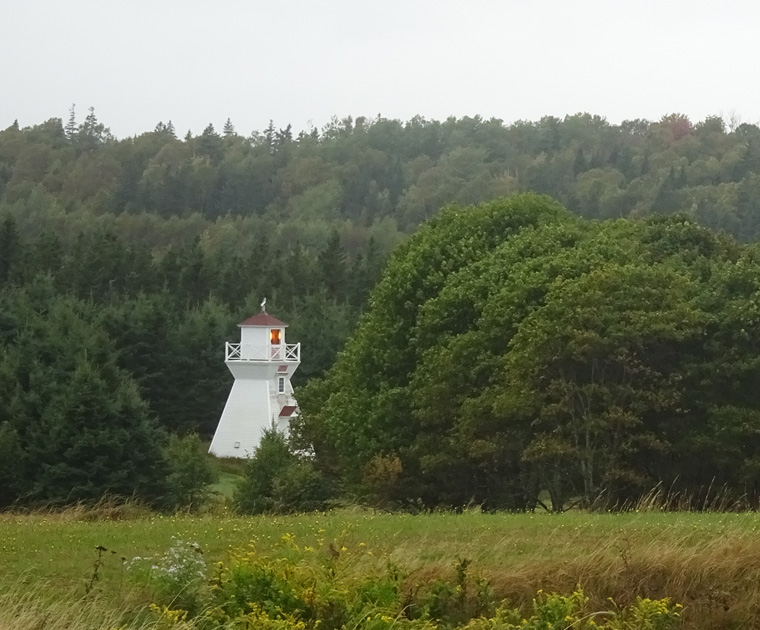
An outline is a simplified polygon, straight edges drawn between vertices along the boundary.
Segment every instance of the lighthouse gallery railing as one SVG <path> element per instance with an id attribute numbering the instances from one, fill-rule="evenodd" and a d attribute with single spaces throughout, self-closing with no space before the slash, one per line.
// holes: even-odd
<path id="1" fill-rule="evenodd" d="M 291 362 L 300 362 L 300 343 L 296 344 L 262 345 L 255 345 L 227 342 L 225 348 L 225 361 L 239 361 L 243 362 L 254 361 Z"/>

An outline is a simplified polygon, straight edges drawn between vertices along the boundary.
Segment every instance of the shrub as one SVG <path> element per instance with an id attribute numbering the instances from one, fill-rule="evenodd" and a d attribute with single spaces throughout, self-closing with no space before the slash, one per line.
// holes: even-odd
<path id="1" fill-rule="evenodd" d="M 167 504 L 174 509 L 180 508 L 197 509 L 201 507 L 208 501 L 210 494 L 209 485 L 215 481 L 216 477 L 215 471 L 208 457 L 203 443 L 197 434 L 193 433 L 185 436 L 171 435 L 166 452 L 169 471 L 167 479 Z"/>
<path id="2" fill-rule="evenodd" d="M 303 512 L 324 509 L 331 494 L 328 485 L 309 460 L 300 457 L 291 451 L 285 437 L 280 433 L 273 429 L 265 432 L 259 445 L 246 464 L 243 479 L 238 485 L 235 495 L 235 503 L 239 511 L 250 514 L 271 513 Z"/>
<path id="3" fill-rule="evenodd" d="M 402 463 L 398 456 L 392 455 L 375 455 L 368 463 L 365 467 L 362 481 L 364 486 L 372 493 L 372 498 L 377 505 L 381 507 L 387 506 L 391 501 L 394 491 L 397 487 L 399 479 L 403 470 Z"/>
<path id="4" fill-rule="evenodd" d="M 156 600 L 162 606 L 155 609 L 165 613 L 170 609 L 194 616 L 203 608 L 208 597 L 207 586 L 207 565 L 199 544 L 176 540 L 165 553 L 158 557 L 136 557 L 127 564 L 127 569 L 133 574 L 149 581 L 153 588 Z"/>
<path id="5" fill-rule="evenodd" d="M 258 551 L 255 546 L 231 552 L 229 561 L 217 563 L 215 570 L 205 581 L 205 565 L 191 544 L 177 543 L 150 570 L 158 592 L 160 604 L 151 608 L 165 626 L 191 629 L 222 628 L 258 628 L 278 630 L 337 630 L 348 628 L 355 630 L 594 630 L 672 630 L 680 621 L 679 607 L 668 600 L 637 599 L 630 607 L 618 607 L 611 600 L 607 610 L 593 610 L 580 587 L 566 595 L 539 591 L 528 610 L 522 610 L 505 602 L 497 603 L 482 579 L 473 582 L 468 573 L 469 560 L 459 559 L 454 566 L 456 577 L 452 584 L 438 579 L 427 587 L 402 588 L 403 578 L 394 564 L 367 564 L 365 551 L 355 555 L 343 547 L 340 554 L 327 554 L 322 540 L 319 548 L 300 547 L 292 534 L 284 534 L 272 555 Z"/>

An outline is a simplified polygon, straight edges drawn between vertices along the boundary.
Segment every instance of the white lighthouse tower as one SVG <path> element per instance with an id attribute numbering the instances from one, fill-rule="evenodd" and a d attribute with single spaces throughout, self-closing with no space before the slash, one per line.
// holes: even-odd
<path id="1" fill-rule="evenodd" d="M 273 427 L 284 432 L 288 430 L 290 418 L 298 411 L 290 380 L 300 363 L 300 344 L 285 344 L 286 324 L 266 313 L 264 300 L 261 312 L 240 323 L 241 335 L 240 343 L 226 343 L 225 362 L 235 379 L 209 450 L 214 456 L 242 458 L 250 456 L 258 445 L 264 430 Z"/>

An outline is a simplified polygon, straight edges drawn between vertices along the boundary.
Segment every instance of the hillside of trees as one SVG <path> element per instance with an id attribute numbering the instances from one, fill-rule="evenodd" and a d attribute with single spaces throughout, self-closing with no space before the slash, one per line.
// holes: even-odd
<path id="1" fill-rule="evenodd" d="M 229 119 L 218 133 L 211 124 L 200 135 L 179 137 L 170 121 L 136 137 L 116 139 L 91 109 L 81 122 L 73 106 L 67 119 L 54 118 L 23 130 L 15 124 L 0 132 L 0 468 L 0 506 L 24 497 L 37 502 L 93 498 L 106 491 L 123 494 L 148 488 L 150 475 L 164 474 L 143 464 L 155 458 L 154 446 L 170 433 L 211 436 L 232 380 L 222 364 L 223 342 L 238 338 L 236 323 L 253 313 L 266 295 L 271 311 L 290 324 L 288 340 L 303 342 L 304 351 L 297 386 L 324 375 L 356 324 L 391 252 L 448 204 L 470 205 L 527 191 L 549 194 L 576 216 L 598 219 L 676 214 L 749 243 L 756 240 L 760 224 L 760 128 L 714 117 L 695 124 L 682 115 L 669 115 L 656 122 L 629 121 L 616 125 L 588 114 L 509 124 L 477 117 L 445 120 L 335 119 L 322 128 L 294 133 L 289 125 L 241 135 Z M 396 469 L 394 461 L 378 460 L 380 477 Z M 122 462 L 112 477 L 101 474 L 106 462 Z M 322 420 L 310 424 L 304 440 Z M 445 275 L 448 261 L 438 261 Z M 314 439 L 333 440 L 327 433 Z"/>
<path id="2" fill-rule="evenodd" d="M 745 241 L 756 239 L 760 225 L 756 191 L 760 190 L 760 127 L 714 117 L 694 124 L 684 115 L 672 114 L 656 122 L 636 120 L 614 125 L 599 117 L 585 114 L 509 124 L 477 117 L 431 121 L 418 117 L 406 122 L 381 118 L 334 119 L 326 127 L 294 134 L 289 125 L 281 130 L 272 123 L 263 131 L 241 136 L 229 119 L 219 134 L 210 124 L 201 135 L 178 137 L 170 121 L 136 137 L 116 140 L 91 110 L 80 124 L 73 107 L 66 123 L 57 117 L 25 130 L 13 125 L 0 133 L 0 212 L 15 215 L 23 234 L 35 234 L 51 227 L 64 238 L 74 239 L 84 230 L 107 229 L 159 252 L 202 235 L 204 250 L 229 254 L 250 252 L 258 236 L 265 235 L 273 250 L 287 250 L 299 244 L 311 253 L 325 247 L 335 227 L 349 256 L 358 253 L 371 237 L 383 253 L 447 203 L 472 204 L 525 190 L 548 194 L 584 218 L 638 217 L 652 213 L 685 212 L 708 227 L 724 230 Z"/>

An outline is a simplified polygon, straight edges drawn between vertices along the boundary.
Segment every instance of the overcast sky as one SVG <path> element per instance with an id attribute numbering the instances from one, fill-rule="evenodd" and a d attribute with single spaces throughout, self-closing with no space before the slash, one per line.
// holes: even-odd
<path id="1" fill-rule="evenodd" d="M 657 119 L 666 113 L 683 112 L 696 121 L 708 115 L 738 113 L 747 123 L 760 121 L 759 39 L 760 4 L 752 1 L 660 0 L 471 0 L 281 1 L 227 0 L 0 0 L 0 130 L 17 119 L 23 127 L 54 117 L 67 118 L 70 105 L 75 102 L 80 122 L 90 106 L 115 135 L 123 137 L 152 130 L 158 121 L 172 120 L 179 133 L 200 133 L 209 122 L 220 130 L 228 116 L 242 135 L 265 127 L 271 117 L 279 128 L 291 122 L 296 130 L 326 124 L 333 114 L 408 119 L 417 114 L 433 119 L 478 114 L 510 121 L 586 111 L 606 116 L 612 123 L 631 118 Z"/>

